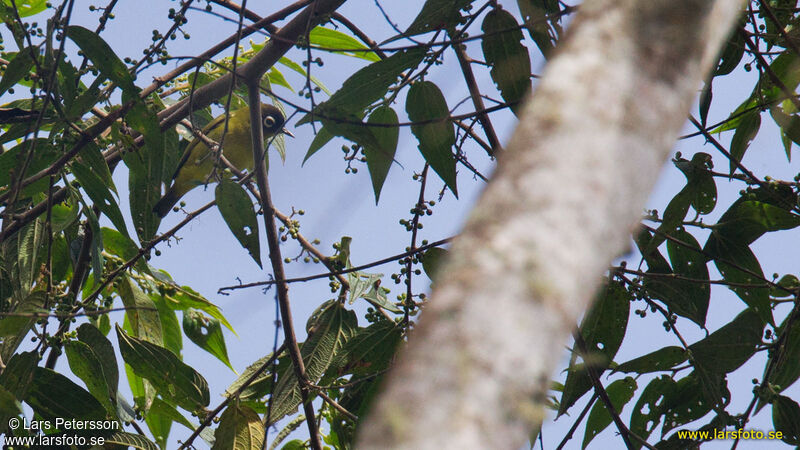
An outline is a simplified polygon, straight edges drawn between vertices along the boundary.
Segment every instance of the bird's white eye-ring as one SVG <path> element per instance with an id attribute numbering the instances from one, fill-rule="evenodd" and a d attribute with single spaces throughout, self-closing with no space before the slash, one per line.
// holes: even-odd
<path id="1" fill-rule="evenodd" d="M 270 128 L 271 128 L 276 124 L 276 120 L 273 116 L 268 116 L 263 119 L 263 123 L 265 127 Z"/>

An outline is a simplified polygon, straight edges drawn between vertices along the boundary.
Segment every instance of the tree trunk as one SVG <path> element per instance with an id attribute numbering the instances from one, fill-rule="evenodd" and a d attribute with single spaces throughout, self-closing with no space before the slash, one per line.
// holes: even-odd
<path id="1" fill-rule="evenodd" d="M 610 261 L 627 250 L 631 230 L 639 219 L 649 193 L 681 127 L 703 77 L 709 73 L 742 6 L 741 0 L 586 0 L 521 115 L 519 125 L 500 160 L 496 172 L 455 244 L 417 327 L 362 428 L 358 448 L 519 448 L 544 417 L 543 405 L 556 362 L 562 357 L 563 347 L 578 318 L 588 306 Z"/>

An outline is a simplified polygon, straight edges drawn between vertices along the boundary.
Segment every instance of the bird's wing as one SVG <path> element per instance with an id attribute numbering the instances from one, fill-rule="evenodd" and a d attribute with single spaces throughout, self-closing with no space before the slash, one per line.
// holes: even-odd
<path id="1" fill-rule="evenodd" d="M 186 164 L 195 148 L 199 145 L 206 145 L 203 141 L 195 137 L 189 144 L 184 151 L 172 177 L 172 180 L 176 178 L 182 167 Z M 221 114 L 206 125 L 202 131 L 203 135 L 212 139 L 217 140 L 210 136 L 211 133 L 223 126 L 226 114 Z M 201 155 L 197 155 L 197 157 L 201 157 Z M 205 158 L 204 154 L 201 158 Z"/>

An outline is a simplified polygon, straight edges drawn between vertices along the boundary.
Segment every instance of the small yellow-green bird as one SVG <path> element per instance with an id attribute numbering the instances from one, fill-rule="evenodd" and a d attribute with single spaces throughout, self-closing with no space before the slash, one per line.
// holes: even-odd
<path id="1" fill-rule="evenodd" d="M 152 209 L 162 219 L 178 201 L 188 192 L 198 186 L 205 184 L 217 159 L 206 143 L 196 137 L 187 147 L 173 177 L 174 183 Z M 246 169 L 251 172 L 254 167 L 252 152 L 249 108 L 245 107 L 231 112 L 228 122 L 228 129 L 223 142 L 223 154 L 227 160 L 240 170 Z M 278 108 L 272 105 L 262 104 L 261 113 L 264 139 L 270 138 L 279 132 L 294 136 L 284 128 L 285 118 Z M 225 113 L 210 122 L 202 131 L 205 136 L 216 142 L 220 143 L 224 127 Z"/>

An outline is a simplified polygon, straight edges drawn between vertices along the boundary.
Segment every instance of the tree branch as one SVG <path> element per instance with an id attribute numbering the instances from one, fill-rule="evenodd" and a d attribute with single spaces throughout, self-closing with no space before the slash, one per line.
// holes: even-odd
<path id="1" fill-rule="evenodd" d="M 261 206 L 267 238 L 270 262 L 276 282 L 277 294 L 285 341 L 299 386 L 303 406 L 309 431 L 311 447 L 315 450 L 322 449 L 313 406 L 310 400 L 310 390 L 303 360 L 294 331 L 294 322 L 292 316 L 288 292 L 288 286 L 284 281 L 286 277 L 284 271 L 279 239 L 275 219 L 275 209 L 272 203 L 267 177 L 266 166 L 264 161 L 265 153 L 263 147 L 264 138 L 263 133 L 263 128 L 259 126 L 252 126 L 251 131 L 251 137 L 255 176 L 260 196 Z M 260 74 L 255 79 L 248 82 L 248 87 L 251 123 L 256 124 L 261 123 Z"/>
<path id="2" fill-rule="evenodd" d="M 548 64 L 531 100 L 521 108 L 520 124 L 498 162 L 498 168 L 453 247 L 430 299 L 370 415 L 361 425 L 358 446 L 365 448 L 519 448 L 542 418 L 551 374 L 564 343 L 579 316 L 588 306 L 609 263 L 628 247 L 630 228 L 640 220 L 640 212 L 683 123 L 699 84 L 709 71 L 743 3 L 738 0 L 588 0 L 583 3 L 559 49 Z"/>

